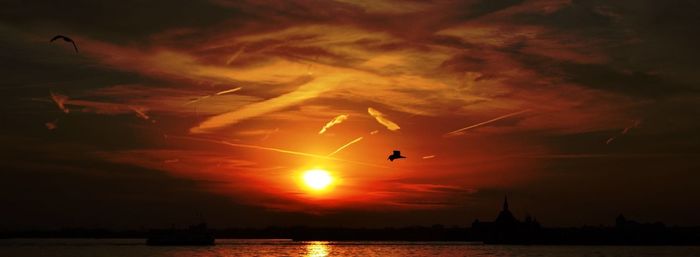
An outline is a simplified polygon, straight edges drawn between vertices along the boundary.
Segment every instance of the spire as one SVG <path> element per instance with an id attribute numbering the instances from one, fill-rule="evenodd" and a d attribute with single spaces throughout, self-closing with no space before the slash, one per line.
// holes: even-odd
<path id="1" fill-rule="evenodd" d="M 507 194 L 504 199 L 503 208 L 504 211 L 508 211 L 509 209 L 508 205 Z"/>

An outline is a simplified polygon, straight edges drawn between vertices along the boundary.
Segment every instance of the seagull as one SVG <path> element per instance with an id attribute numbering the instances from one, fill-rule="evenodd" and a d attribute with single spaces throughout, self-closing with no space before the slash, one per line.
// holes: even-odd
<path id="1" fill-rule="evenodd" d="M 405 156 L 401 156 L 401 154 L 399 150 L 394 150 L 392 155 L 389 156 L 388 159 L 389 160 L 393 162 L 394 159 L 406 158 Z"/>
<path id="2" fill-rule="evenodd" d="M 62 35 L 55 35 L 50 41 L 51 43 L 58 39 L 62 39 L 66 42 L 72 43 L 77 54 L 78 53 L 79 53 L 77 46 L 74 41 L 70 38 Z"/>

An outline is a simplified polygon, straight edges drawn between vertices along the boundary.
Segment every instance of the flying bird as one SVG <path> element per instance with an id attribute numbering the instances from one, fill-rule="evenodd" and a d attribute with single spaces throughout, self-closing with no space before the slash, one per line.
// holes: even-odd
<path id="1" fill-rule="evenodd" d="M 407 158 L 404 156 L 402 156 L 399 150 L 394 150 L 392 154 L 390 156 L 389 154 L 388 160 L 389 160 L 393 162 L 393 160 L 403 158 Z"/>
<path id="2" fill-rule="evenodd" d="M 55 40 L 60 39 L 61 39 L 66 42 L 71 43 L 74 47 L 74 51 L 75 49 L 76 53 L 79 53 L 76 43 L 71 38 L 61 35 L 55 35 L 50 41 L 50 43 L 53 43 Z"/>

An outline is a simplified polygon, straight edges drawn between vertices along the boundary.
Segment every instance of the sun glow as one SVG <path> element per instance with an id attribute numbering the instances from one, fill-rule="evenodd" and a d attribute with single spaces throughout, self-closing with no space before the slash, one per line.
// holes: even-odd
<path id="1" fill-rule="evenodd" d="M 330 174 L 326 170 L 320 169 L 313 169 L 306 171 L 303 175 L 303 180 L 306 185 L 310 188 L 316 190 L 322 190 L 328 187 L 333 181 L 333 179 Z"/>

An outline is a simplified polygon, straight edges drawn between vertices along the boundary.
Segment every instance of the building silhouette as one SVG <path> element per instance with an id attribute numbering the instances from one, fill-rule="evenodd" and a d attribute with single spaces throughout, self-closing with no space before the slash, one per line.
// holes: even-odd
<path id="1" fill-rule="evenodd" d="M 474 232 L 481 236 L 485 243 L 527 243 L 532 242 L 537 236 L 540 233 L 541 227 L 537 220 L 528 215 L 523 222 L 518 220 L 509 209 L 507 195 L 504 199 L 502 210 L 499 213 L 494 221 L 488 222 L 482 222 L 477 219 L 472 224 L 472 228 Z"/>

